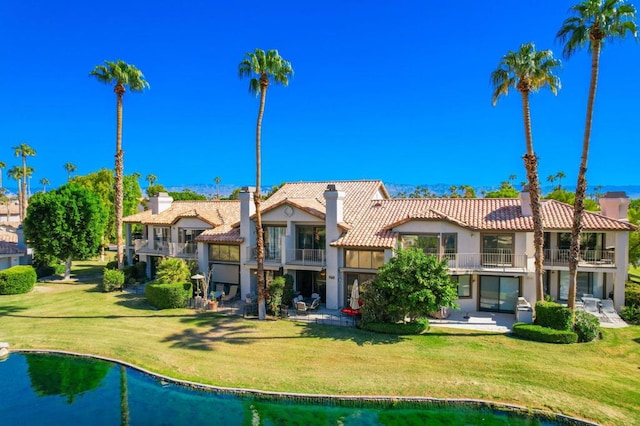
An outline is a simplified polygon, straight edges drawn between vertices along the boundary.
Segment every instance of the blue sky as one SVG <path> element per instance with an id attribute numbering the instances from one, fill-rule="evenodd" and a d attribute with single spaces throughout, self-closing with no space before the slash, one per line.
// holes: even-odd
<path id="1" fill-rule="evenodd" d="M 163 185 L 212 184 L 216 175 L 227 185 L 244 186 L 255 182 L 255 123 L 259 101 L 248 94 L 248 81 L 237 78 L 237 66 L 246 51 L 277 48 L 296 72 L 288 87 L 270 86 L 263 125 L 263 184 L 269 185 L 287 181 L 345 179 L 381 179 L 388 183 L 433 185 L 438 183 L 492 186 L 515 174 L 518 182 L 526 180 L 521 157 L 525 150 L 520 94 L 513 92 L 492 107 L 490 75 L 504 54 L 529 41 L 561 58 L 562 47 L 554 37 L 574 1 L 540 0 L 533 3 L 505 0 L 448 2 L 444 1 L 338 1 L 310 2 L 161 1 L 111 2 L 103 6 L 85 1 L 24 0 L 7 2 L 0 13 L 2 103 L 0 109 L 0 159 L 10 167 L 19 163 L 10 147 L 26 142 L 38 152 L 28 163 L 35 168 L 32 187 L 44 176 L 56 187 L 67 180 L 63 163 L 74 162 L 80 175 L 113 166 L 115 147 L 115 93 L 87 75 L 102 61 L 120 59 L 140 67 L 152 88 L 142 94 L 125 94 L 123 142 L 126 173 L 155 174 Z M 630 39 L 605 45 L 602 56 L 588 173 L 590 185 L 638 185 L 637 152 L 640 51 L 636 42 Z M 534 147 L 539 157 L 541 179 L 563 170 L 567 186 L 575 184 L 581 147 L 590 68 L 590 56 L 584 50 L 564 62 L 559 74 L 563 86 L 557 97 L 545 90 L 531 96 Z M 4 186 L 16 186 L 5 175 Z"/>

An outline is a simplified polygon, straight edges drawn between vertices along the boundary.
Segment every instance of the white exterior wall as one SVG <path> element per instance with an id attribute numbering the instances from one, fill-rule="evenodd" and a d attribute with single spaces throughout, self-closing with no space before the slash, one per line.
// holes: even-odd
<path id="1" fill-rule="evenodd" d="M 629 232 L 615 232 L 615 262 L 616 268 L 613 277 L 614 305 L 619 312 L 624 305 L 625 289 L 625 285 L 628 274 L 628 267 L 629 261 L 628 256 Z"/>
<path id="2" fill-rule="evenodd" d="M 340 251 L 336 248 L 330 245 L 341 237 L 342 231 L 338 225 L 343 221 L 343 211 L 344 201 L 346 194 L 337 187 L 332 187 L 330 185 L 324 193 L 326 204 L 326 307 L 329 309 L 339 309 L 341 297 L 340 291 L 339 268 L 339 255 Z"/>
<path id="3" fill-rule="evenodd" d="M 255 245 L 255 232 L 251 230 L 256 228 L 253 222 L 250 218 L 255 212 L 255 206 L 253 199 L 255 188 L 251 187 L 247 187 L 239 194 L 241 214 L 241 220 L 240 233 L 243 240 L 240 246 L 240 258 L 241 262 L 240 273 L 240 280 L 241 284 L 240 293 L 242 298 L 251 292 L 251 285 L 252 277 L 250 267 L 244 267 L 243 264 L 247 259 L 248 248 Z"/>

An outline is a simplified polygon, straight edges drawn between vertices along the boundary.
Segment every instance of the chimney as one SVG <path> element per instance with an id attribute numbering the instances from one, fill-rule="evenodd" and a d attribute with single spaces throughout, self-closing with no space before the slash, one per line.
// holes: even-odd
<path id="1" fill-rule="evenodd" d="M 524 217 L 531 217 L 532 215 L 531 200 L 528 185 L 525 185 L 520 193 L 518 198 L 520 202 L 522 215 Z"/>
<path id="2" fill-rule="evenodd" d="M 628 221 L 628 209 L 630 201 L 625 192 L 608 192 L 602 197 L 598 199 L 602 215 L 617 220 Z"/>
<path id="3" fill-rule="evenodd" d="M 158 214 L 168 209 L 171 205 L 174 199 L 165 192 L 159 192 L 156 196 L 149 198 L 149 204 L 152 214 Z"/>
<path id="4" fill-rule="evenodd" d="M 324 197 L 326 201 L 326 220 L 327 240 L 329 240 L 329 235 L 328 235 L 330 227 L 332 228 L 337 227 L 337 224 L 343 222 L 343 207 L 346 193 L 337 185 L 333 184 L 329 184 L 324 194 Z"/>
<path id="5" fill-rule="evenodd" d="M 241 210 L 241 222 L 246 218 L 248 220 L 250 216 L 255 213 L 255 205 L 253 201 L 255 191 L 255 187 L 247 186 L 241 188 L 239 195 Z"/>

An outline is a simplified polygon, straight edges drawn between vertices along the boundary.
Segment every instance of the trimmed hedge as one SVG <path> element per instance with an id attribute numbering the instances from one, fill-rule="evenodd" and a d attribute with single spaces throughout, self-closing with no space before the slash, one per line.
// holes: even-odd
<path id="1" fill-rule="evenodd" d="M 188 299 L 191 294 L 191 283 L 174 283 L 168 284 L 152 283 L 145 286 L 145 295 L 149 303 L 153 306 L 159 309 L 184 308 Z"/>
<path id="2" fill-rule="evenodd" d="M 425 318 L 421 318 L 413 322 L 407 323 L 386 323 L 366 322 L 362 321 L 358 323 L 358 328 L 378 333 L 400 335 L 416 335 L 421 334 L 429 329 L 429 321 Z"/>
<path id="3" fill-rule="evenodd" d="M 557 303 L 553 302 L 540 301 L 536 303 L 535 308 L 536 317 L 535 322 L 536 325 L 557 330 L 572 331 L 573 321 L 571 310 L 567 307 Z"/>
<path id="4" fill-rule="evenodd" d="M 35 270 L 32 266 L 18 265 L 7 269 L 0 271 L 0 295 L 21 294 L 31 292 L 37 280 L 37 275 Z"/>
<path id="5" fill-rule="evenodd" d="M 512 328 L 512 333 L 517 336 L 527 340 L 549 343 L 556 343 L 563 344 L 576 343 L 578 340 L 578 336 L 575 332 L 564 330 L 558 330 L 537 325 L 522 323 L 515 323 Z"/>
<path id="6" fill-rule="evenodd" d="M 600 334 L 600 323 L 597 317 L 587 312 L 580 310 L 575 310 L 575 320 L 573 330 L 578 336 L 578 342 L 589 342 L 594 340 Z"/>
<path id="7" fill-rule="evenodd" d="M 110 292 L 116 290 L 122 290 L 124 284 L 124 280 L 125 276 L 123 271 L 119 270 L 114 270 L 105 268 L 103 272 L 103 278 L 101 283 L 98 287 L 104 292 Z"/>
<path id="8" fill-rule="evenodd" d="M 632 283 L 627 281 L 625 288 L 625 305 L 630 306 L 635 305 L 640 306 L 640 284 Z"/>

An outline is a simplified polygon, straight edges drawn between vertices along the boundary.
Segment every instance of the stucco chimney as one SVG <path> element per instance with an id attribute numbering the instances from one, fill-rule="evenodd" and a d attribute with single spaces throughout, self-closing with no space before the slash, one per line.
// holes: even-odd
<path id="1" fill-rule="evenodd" d="M 327 240 L 329 240 L 329 230 L 335 228 L 339 223 L 343 222 L 344 216 L 343 208 L 344 204 L 345 194 L 338 185 L 333 184 L 329 184 L 324 194 L 324 197 L 326 201 L 326 220 Z"/>
<path id="2" fill-rule="evenodd" d="M 246 220 L 248 224 L 250 216 L 255 213 L 255 205 L 253 201 L 255 191 L 255 187 L 247 186 L 241 188 L 239 195 L 241 210 L 241 224 Z"/>
<path id="3" fill-rule="evenodd" d="M 525 217 L 532 217 L 531 199 L 529 190 L 528 185 L 525 185 L 519 195 L 518 199 L 520 200 L 522 216 Z"/>
<path id="4" fill-rule="evenodd" d="M 628 221 L 628 209 L 630 201 L 625 192 L 607 192 L 603 197 L 599 198 L 599 203 L 602 215 L 614 219 Z"/>
<path id="5" fill-rule="evenodd" d="M 152 214 L 158 214 L 168 209 L 171 205 L 174 199 L 165 192 L 159 192 L 156 196 L 149 198 L 149 206 Z"/>

